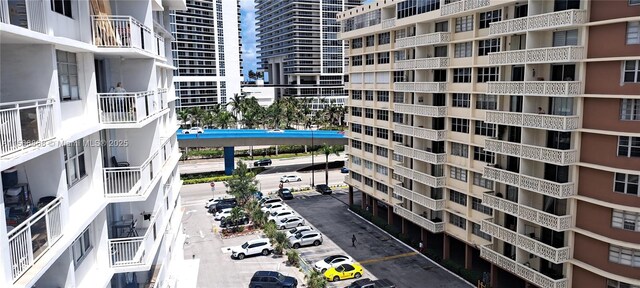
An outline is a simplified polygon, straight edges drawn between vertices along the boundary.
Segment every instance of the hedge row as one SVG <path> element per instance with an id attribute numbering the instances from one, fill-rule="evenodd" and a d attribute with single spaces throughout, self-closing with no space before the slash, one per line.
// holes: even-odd
<path id="1" fill-rule="evenodd" d="M 187 158 L 192 159 L 196 158 L 199 159 L 222 158 L 224 153 L 222 149 L 215 148 L 213 149 L 206 149 L 192 148 L 188 150 L 188 152 L 183 154 L 183 159 L 185 154 Z M 278 145 L 278 154 L 292 154 L 303 153 L 305 152 L 304 145 Z M 267 148 L 253 149 L 253 153 L 252 153 L 254 157 L 262 157 L 266 155 L 275 155 L 276 151 L 275 146 Z M 234 157 L 249 157 L 249 150 L 243 150 L 234 150 Z M 317 145 L 313 146 L 309 146 L 307 151 L 315 151 L 321 148 L 323 146 Z M 342 147 L 339 151 L 343 151 Z"/>
<path id="2" fill-rule="evenodd" d="M 209 183 L 213 181 L 217 182 L 230 180 L 229 179 L 233 176 L 228 176 L 224 175 L 226 176 L 207 177 L 203 178 L 199 178 L 183 180 L 183 185 L 198 184 L 205 183 Z"/>

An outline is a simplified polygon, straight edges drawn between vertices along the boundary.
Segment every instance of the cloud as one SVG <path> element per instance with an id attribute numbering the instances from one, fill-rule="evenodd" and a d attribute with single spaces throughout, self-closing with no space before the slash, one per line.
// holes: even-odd
<path id="1" fill-rule="evenodd" d="M 241 26 L 242 43 L 243 73 L 246 79 L 249 70 L 255 70 L 258 68 L 256 50 L 256 36 L 255 15 L 256 9 L 254 0 L 240 0 Z"/>

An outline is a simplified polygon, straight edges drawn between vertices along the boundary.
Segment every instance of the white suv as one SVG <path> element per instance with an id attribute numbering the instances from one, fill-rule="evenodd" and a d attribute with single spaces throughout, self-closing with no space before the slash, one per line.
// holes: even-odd
<path id="1" fill-rule="evenodd" d="M 277 218 L 275 222 L 277 228 L 282 229 L 287 229 L 295 227 L 304 225 L 305 221 L 302 217 L 298 216 L 289 216 L 291 217 L 287 217 Z"/>
<path id="2" fill-rule="evenodd" d="M 289 238 L 295 235 L 300 232 L 309 231 L 314 229 L 310 226 L 300 226 L 291 229 L 288 231 L 286 233 L 287 238 Z"/>
<path id="3" fill-rule="evenodd" d="M 243 244 L 239 246 L 231 247 L 230 249 L 232 253 L 231 256 L 232 258 L 236 258 L 240 260 L 244 259 L 247 256 L 256 255 L 260 254 L 266 256 L 270 254 L 274 250 L 270 243 L 269 239 L 263 238 L 259 239 L 253 240 L 248 241 Z"/>
<path id="4" fill-rule="evenodd" d="M 271 214 L 271 213 L 279 210 L 286 209 L 287 207 L 284 203 L 278 202 L 273 202 L 275 203 L 267 204 L 263 207 L 261 209 L 262 212 Z"/>
<path id="5" fill-rule="evenodd" d="M 183 134 L 199 134 L 203 133 L 203 129 L 200 127 L 191 127 L 191 128 L 187 130 L 183 130 Z"/>
<path id="6" fill-rule="evenodd" d="M 283 217 L 286 217 L 296 215 L 296 214 L 294 211 L 286 209 L 287 210 L 279 210 L 271 213 L 268 217 L 268 221 L 272 221 L 276 222 Z"/>
<path id="7" fill-rule="evenodd" d="M 286 182 L 284 183 L 293 182 L 298 182 L 303 180 L 298 176 L 294 175 L 284 175 L 280 177 L 280 182 Z"/>
<path id="8" fill-rule="evenodd" d="M 312 245 L 317 246 L 322 244 L 323 240 L 322 235 L 316 231 L 313 230 L 309 231 L 301 232 L 289 238 L 290 246 L 296 249 L 302 246 Z"/>
<path id="9" fill-rule="evenodd" d="M 264 207 L 270 204 L 281 202 L 283 202 L 283 200 L 282 199 L 277 197 L 273 198 L 268 197 L 260 200 L 260 202 L 259 202 L 261 207 Z"/>

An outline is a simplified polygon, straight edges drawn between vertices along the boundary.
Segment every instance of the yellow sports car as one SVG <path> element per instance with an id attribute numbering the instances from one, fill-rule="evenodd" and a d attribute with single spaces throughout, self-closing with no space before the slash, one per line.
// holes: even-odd
<path id="1" fill-rule="evenodd" d="M 363 269 L 361 265 L 357 263 L 351 264 L 344 264 L 328 269 L 324 274 L 325 278 L 329 281 L 336 281 L 353 278 L 360 278 L 363 273 Z"/>

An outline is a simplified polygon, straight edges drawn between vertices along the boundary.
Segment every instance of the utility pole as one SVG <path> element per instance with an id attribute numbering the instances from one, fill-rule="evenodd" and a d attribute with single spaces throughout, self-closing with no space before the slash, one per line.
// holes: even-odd
<path id="1" fill-rule="evenodd" d="M 313 128 L 310 127 L 311 131 L 311 145 L 312 163 L 312 177 L 311 184 L 312 188 L 315 187 L 314 179 L 315 174 L 314 157 L 314 146 L 313 148 L 314 142 L 314 132 Z"/>

